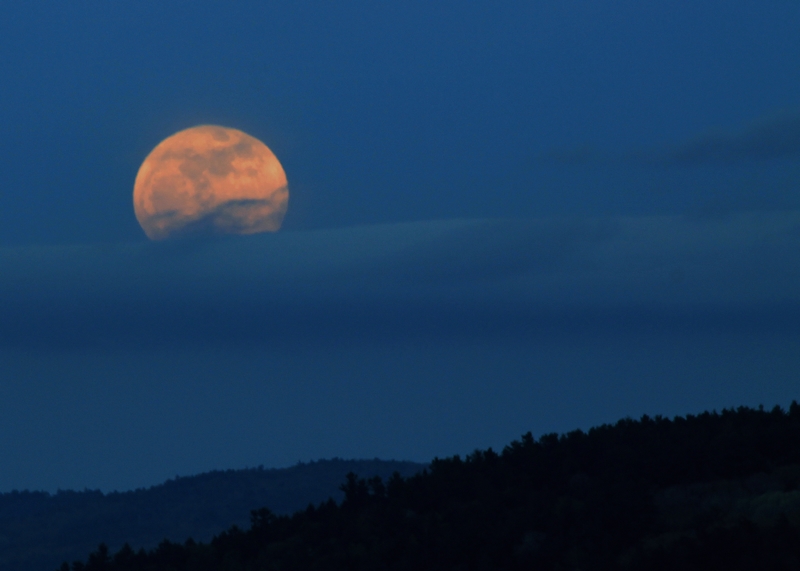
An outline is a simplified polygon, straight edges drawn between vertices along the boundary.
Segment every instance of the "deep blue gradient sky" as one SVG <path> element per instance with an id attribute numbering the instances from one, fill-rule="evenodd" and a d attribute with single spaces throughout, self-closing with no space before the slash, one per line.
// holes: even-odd
<path id="1" fill-rule="evenodd" d="M 487 446 L 500 447 L 525 432 L 563 431 L 644 413 L 671 415 L 736 405 L 787 405 L 800 391 L 800 6 L 787 0 L 676 3 L 667 1 L 423 2 L 82 2 L 79 6 L 49 1 L 0 7 L 0 438 L 0 490 L 76 488 L 126 489 L 215 468 L 278 466 L 334 455 L 424 460 Z M 149 244 L 133 216 L 131 189 L 140 162 L 162 138 L 203 122 L 237 128 L 263 140 L 286 169 L 291 195 L 283 230 L 274 236 Z"/>

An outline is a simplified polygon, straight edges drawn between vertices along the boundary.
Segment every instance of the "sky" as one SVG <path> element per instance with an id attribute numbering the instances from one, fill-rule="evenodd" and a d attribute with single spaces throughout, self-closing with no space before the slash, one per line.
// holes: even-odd
<path id="1" fill-rule="evenodd" d="M 644 414 L 670 416 L 743 405 L 787 406 L 800 393 L 800 6 L 788 0 L 667 2 L 599 1 L 338 3 L 94 1 L 74 5 L 45 0 L 0 6 L 0 459 L 0 489 L 132 489 L 203 471 L 262 465 L 274 468 L 329 457 L 429 460 L 491 446 L 498 450 L 524 433 L 562 432 Z M 289 182 L 289 207 L 281 230 L 274 234 L 149 242 L 133 215 L 132 192 L 137 169 L 156 144 L 177 131 L 202 123 L 237 128 L 264 141 L 281 161 Z"/>

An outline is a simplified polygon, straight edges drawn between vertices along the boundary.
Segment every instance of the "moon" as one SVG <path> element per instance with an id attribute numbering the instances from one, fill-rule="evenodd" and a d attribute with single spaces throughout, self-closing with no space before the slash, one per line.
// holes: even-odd
<path id="1" fill-rule="evenodd" d="M 136 218 L 147 236 L 153 240 L 211 234 L 249 234 L 278 231 L 288 207 L 289 190 L 286 175 L 278 159 L 264 143 L 240 130 L 212 125 L 201 125 L 178 132 L 159 143 L 146 158 L 139 169 L 134 184 L 133 199 Z"/>

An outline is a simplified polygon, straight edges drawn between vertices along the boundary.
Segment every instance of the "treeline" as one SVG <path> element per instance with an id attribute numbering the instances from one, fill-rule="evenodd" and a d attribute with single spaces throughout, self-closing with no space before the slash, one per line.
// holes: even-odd
<path id="1" fill-rule="evenodd" d="M 263 508 L 252 512 L 249 529 L 232 528 L 208 542 L 163 543 L 151 551 L 135 551 L 127 546 L 113 554 L 103 545 L 84 562 L 62 565 L 62 571 L 424 570 L 428 569 L 477 570 L 677 570 L 800 569 L 800 406 L 794 401 L 788 411 L 743 408 L 671 419 L 645 417 L 563 435 L 547 434 L 536 440 L 529 433 L 500 452 L 477 451 L 466 458 L 435 459 L 429 469 L 416 476 L 362 479 L 350 474 L 342 487 L 346 497 L 341 504 L 328 500 L 287 517 Z"/>
<path id="2" fill-rule="evenodd" d="M 0 494 L 0 571 L 53 571 L 62 561 L 83 558 L 102 541 L 116 551 L 127 542 L 139 548 L 153 548 L 166 538 L 179 542 L 188 537 L 206 541 L 233 525 L 248 526 L 251 508 L 265 505 L 278 514 L 289 514 L 332 497 L 340 502 L 345 496 L 338 488 L 347 473 L 352 471 L 364 477 L 382 476 L 387 479 L 395 470 L 410 476 L 426 466 L 410 462 L 332 459 L 300 464 L 287 468 L 277 469 L 256 468 L 210 472 L 194 476 L 178 477 L 156 486 L 125 492 L 102 493 L 96 490 L 50 493 L 25 491 Z"/>

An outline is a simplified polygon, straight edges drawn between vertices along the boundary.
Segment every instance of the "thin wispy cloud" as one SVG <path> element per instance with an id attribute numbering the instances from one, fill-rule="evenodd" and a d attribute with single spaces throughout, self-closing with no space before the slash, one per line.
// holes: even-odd
<path id="1" fill-rule="evenodd" d="M 660 148 L 647 148 L 630 151 L 603 148 L 595 145 L 584 145 L 572 148 L 552 149 L 539 156 L 540 163 L 566 166 L 604 164 L 670 166 L 728 165 L 777 159 L 800 160 L 800 110 L 794 109 L 769 114 L 747 124 L 734 128 L 721 128 L 702 133 L 688 140 Z"/>
<path id="2" fill-rule="evenodd" d="M 786 159 L 795 160 L 800 159 L 800 110 L 793 110 L 765 116 L 739 129 L 729 131 L 721 130 L 707 133 L 656 154 L 653 160 L 669 165 L 688 166 L 715 163 L 723 164 L 778 159 Z"/>

